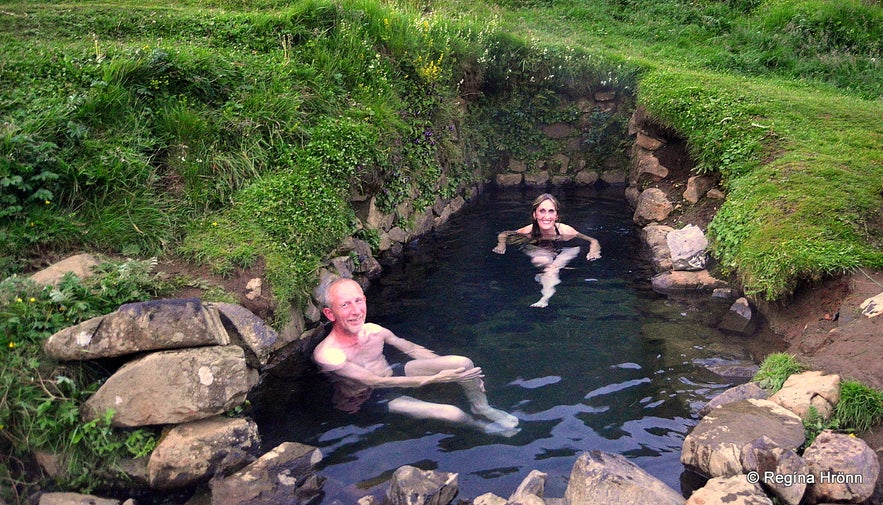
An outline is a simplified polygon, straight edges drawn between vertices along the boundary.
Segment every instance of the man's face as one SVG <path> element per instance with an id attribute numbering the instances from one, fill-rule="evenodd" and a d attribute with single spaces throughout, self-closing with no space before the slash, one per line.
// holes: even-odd
<path id="1" fill-rule="evenodd" d="M 338 282 L 330 287 L 328 294 L 329 307 L 324 308 L 323 312 L 334 325 L 335 329 L 349 335 L 357 335 L 365 323 L 367 310 L 366 305 L 366 298 L 360 285 L 354 281 L 347 280 Z"/>

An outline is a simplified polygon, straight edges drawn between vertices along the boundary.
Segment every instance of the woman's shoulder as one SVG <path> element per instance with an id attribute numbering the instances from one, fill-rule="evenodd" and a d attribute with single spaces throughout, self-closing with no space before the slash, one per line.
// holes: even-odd
<path id="1" fill-rule="evenodd" d="M 564 235 L 575 235 L 579 233 L 576 229 L 569 225 L 562 223 L 557 224 L 559 234 Z"/>

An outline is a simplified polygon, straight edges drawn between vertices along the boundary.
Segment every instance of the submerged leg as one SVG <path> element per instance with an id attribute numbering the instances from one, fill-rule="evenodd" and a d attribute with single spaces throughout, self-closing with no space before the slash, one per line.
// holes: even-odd
<path id="1" fill-rule="evenodd" d="M 530 307 L 534 307 L 543 308 L 548 306 L 548 301 L 556 291 L 554 287 L 560 284 L 559 272 L 563 268 L 575 257 L 579 254 L 579 247 L 564 248 L 555 258 L 552 262 L 545 267 L 543 273 L 538 276 L 538 280 L 542 286 L 541 293 L 542 297 Z"/>
<path id="2" fill-rule="evenodd" d="M 402 396 L 392 400 L 388 403 L 390 412 L 401 414 L 417 419 L 434 419 L 458 425 L 463 425 L 490 434 L 497 434 L 503 436 L 510 437 L 518 433 L 519 429 L 496 422 L 487 422 L 476 419 L 457 407 L 450 405 L 427 402 L 406 396 Z"/>

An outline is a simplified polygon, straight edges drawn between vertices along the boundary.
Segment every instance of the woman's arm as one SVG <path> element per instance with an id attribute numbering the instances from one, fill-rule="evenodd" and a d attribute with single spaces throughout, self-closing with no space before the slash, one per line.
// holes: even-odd
<path id="1" fill-rule="evenodd" d="M 531 231 L 532 225 L 528 225 L 517 230 L 512 230 L 500 232 L 497 237 L 498 241 L 497 245 L 494 247 L 493 252 L 500 254 L 504 254 L 506 250 L 506 243 L 509 236 L 518 234 L 525 235 L 529 235 Z"/>
<path id="2" fill-rule="evenodd" d="M 562 236 L 576 237 L 586 241 L 589 243 L 589 251 L 585 258 L 591 261 L 599 259 L 601 256 L 601 252 L 600 243 L 594 238 L 584 234 L 578 231 L 574 228 L 568 225 L 561 223 L 563 224 L 559 224 L 559 230 Z"/>

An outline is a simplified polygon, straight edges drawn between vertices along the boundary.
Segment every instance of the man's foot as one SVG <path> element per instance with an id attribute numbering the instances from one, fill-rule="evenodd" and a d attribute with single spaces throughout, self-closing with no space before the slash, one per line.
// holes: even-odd
<path id="1" fill-rule="evenodd" d="M 483 417 L 504 428 L 515 428 L 519 423 L 519 419 L 513 415 L 499 409 L 498 409 L 489 406 L 481 409 L 471 408 L 473 414 Z"/>
<path id="2" fill-rule="evenodd" d="M 548 300 L 544 299 L 540 299 L 540 300 L 532 304 L 531 307 L 544 308 L 548 306 Z"/>
<path id="3" fill-rule="evenodd" d="M 481 430 L 488 434 L 495 435 L 499 435 L 504 437 L 509 438 L 515 435 L 521 431 L 519 427 L 509 428 L 502 426 L 497 422 L 485 424 Z"/>

